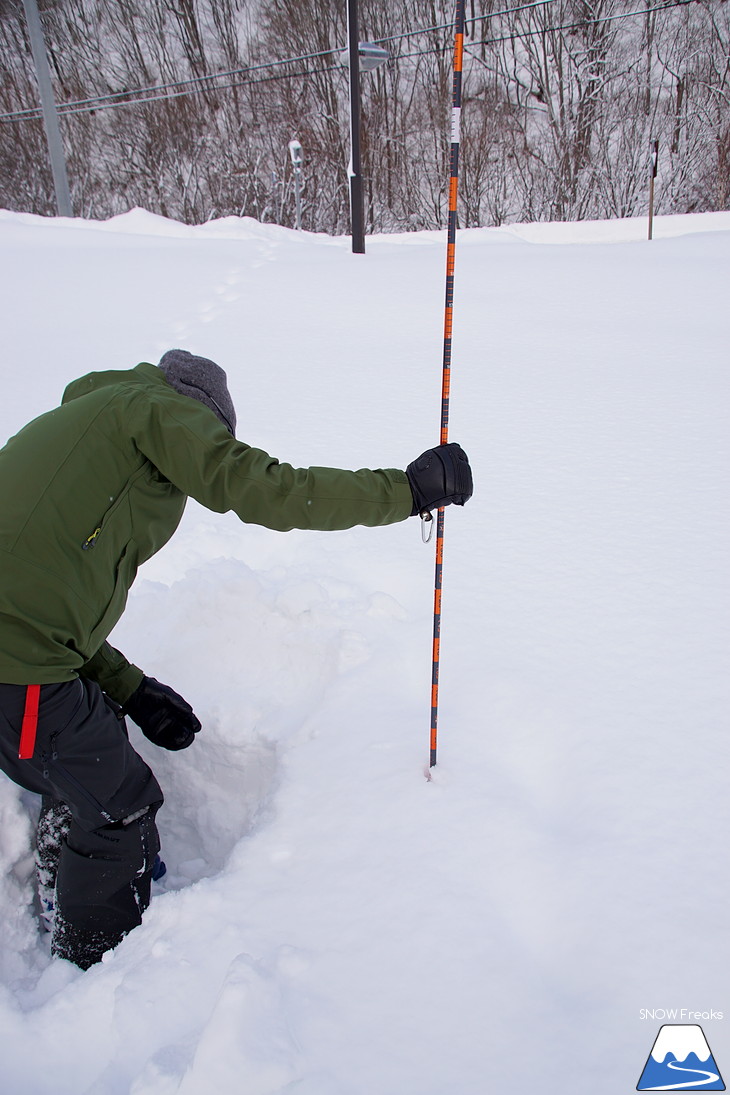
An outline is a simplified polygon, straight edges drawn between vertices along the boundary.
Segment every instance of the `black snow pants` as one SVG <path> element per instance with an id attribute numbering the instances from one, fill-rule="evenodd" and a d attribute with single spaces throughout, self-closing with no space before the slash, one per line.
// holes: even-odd
<path id="1" fill-rule="evenodd" d="M 72 821 L 60 851 L 56 884 L 52 953 L 87 969 L 137 925 L 149 903 L 152 868 L 160 844 L 154 817 L 164 798 L 153 772 L 129 744 L 124 724 L 97 685 L 80 678 L 67 683 L 41 685 L 34 752 L 30 759 L 19 759 L 19 745 L 26 702 L 25 686 L 0 684 L 0 767 L 15 783 L 52 801 L 68 804 Z"/>

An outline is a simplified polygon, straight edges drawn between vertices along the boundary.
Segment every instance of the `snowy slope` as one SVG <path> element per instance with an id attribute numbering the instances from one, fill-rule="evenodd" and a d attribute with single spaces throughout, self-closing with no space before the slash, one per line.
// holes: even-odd
<path id="1" fill-rule="evenodd" d="M 191 699 L 205 727 L 192 750 L 170 755 L 138 741 L 167 793 L 160 824 L 170 878 L 138 929 L 100 965 L 85 973 L 50 959 L 31 910 L 31 800 L 0 779 L 0 1089 L 8 1095 L 494 1095 L 508 1092 L 613 1095 L 633 1090 L 661 1023 L 641 1018 L 640 1008 L 725 1012 L 702 1025 L 719 1067 L 730 1072 L 728 881 L 728 317 L 730 213 L 657 220 L 651 245 L 643 222 L 519 226 L 461 233 L 457 255 L 451 437 L 468 448 L 477 492 L 466 510 L 447 513 L 439 766 L 427 782 L 433 548 L 422 546 L 417 523 L 332 534 L 277 534 L 190 506 L 178 535 L 141 573 L 114 641 L 129 657 Z M 243 439 L 297 465 L 402 466 L 438 438 L 445 236 L 427 233 L 371 239 L 366 257 L 350 255 L 349 243 L 231 219 L 191 229 L 135 210 L 104 224 L 0 213 L 4 362 L 0 444 L 31 417 L 57 404 L 67 380 L 95 368 L 127 368 L 177 345 L 211 357 L 227 368 Z"/>

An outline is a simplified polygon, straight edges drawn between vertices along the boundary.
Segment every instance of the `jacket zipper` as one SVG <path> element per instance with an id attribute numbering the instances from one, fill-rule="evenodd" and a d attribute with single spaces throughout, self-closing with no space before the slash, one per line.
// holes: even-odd
<path id="1" fill-rule="evenodd" d="M 88 538 L 83 542 L 82 546 L 82 550 L 86 550 L 94 545 L 96 538 L 100 534 L 101 530 L 101 526 L 98 526 Z"/>

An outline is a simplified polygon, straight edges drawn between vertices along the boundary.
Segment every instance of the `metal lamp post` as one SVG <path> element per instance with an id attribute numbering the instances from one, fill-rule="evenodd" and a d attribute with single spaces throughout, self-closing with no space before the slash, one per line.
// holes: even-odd
<path id="1" fill-rule="evenodd" d="M 51 81 L 44 38 L 36 0 L 23 0 L 29 37 L 41 102 L 42 113 L 53 177 L 58 215 L 72 217 L 73 213 L 68 182 L 65 157 Z"/>

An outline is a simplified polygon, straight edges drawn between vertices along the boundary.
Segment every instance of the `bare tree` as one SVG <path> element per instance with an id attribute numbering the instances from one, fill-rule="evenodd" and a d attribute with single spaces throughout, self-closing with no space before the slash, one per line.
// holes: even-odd
<path id="1" fill-rule="evenodd" d="M 41 14 L 61 117 L 75 208 L 86 216 L 106 217 L 137 204 L 191 223 L 236 212 L 292 225 L 295 214 L 288 141 L 297 136 L 305 149 L 304 227 L 339 234 L 349 228 L 349 120 L 347 72 L 339 57 L 346 40 L 345 0 L 273 0 L 259 8 L 256 0 L 41 0 Z M 513 0 L 469 0 L 464 69 L 460 204 L 461 224 L 633 215 L 645 209 L 650 141 L 661 141 L 658 212 L 726 208 L 730 202 L 730 35 L 727 0 L 713 0 L 637 13 L 629 0 L 559 0 L 533 9 Z M 392 57 L 382 69 L 362 77 L 362 156 L 369 232 L 444 226 L 448 176 L 454 0 L 360 0 L 361 37 L 385 43 Z M 0 204 L 47 214 L 54 212 L 52 182 L 37 105 L 37 90 L 20 0 L 0 0 L 0 109 L 4 138 L 0 145 Z"/>

